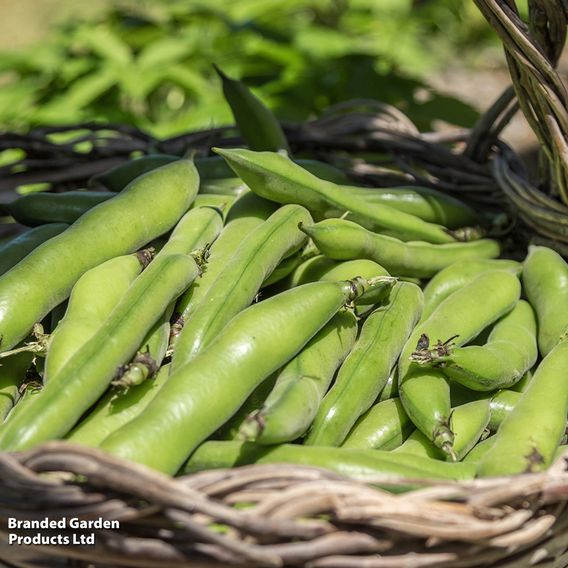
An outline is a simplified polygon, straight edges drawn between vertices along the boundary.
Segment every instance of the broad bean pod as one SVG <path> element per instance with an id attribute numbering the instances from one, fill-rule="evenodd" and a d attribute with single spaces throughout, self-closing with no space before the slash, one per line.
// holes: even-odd
<path id="1" fill-rule="evenodd" d="M 100 446 L 109 452 L 171 474 L 175 473 L 195 448 L 233 416 L 258 385 L 297 354 L 304 346 L 333 316 L 340 308 L 365 290 L 365 283 L 359 280 L 350 282 L 330 282 L 314 283 L 298 287 L 253 305 L 236 315 L 223 329 L 205 350 L 192 361 L 172 372 L 166 384 L 138 417 L 108 437 Z"/>
<path id="2" fill-rule="evenodd" d="M 53 332 L 49 340 L 44 372 L 44 382 L 48 383 L 61 372 L 65 365 L 77 351 L 83 345 L 94 335 L 120 301 L 146 264 L 146 257 L 142 255 L 123 255 L 107 261 L 83 274 L 72 289 L 65 315 Z"/>
<path id="3" fill-rule="evenodd" d="M 59 223 L 72 224 L 89 210 L 115 196 L 115 193 L 76 190 L 60 193 L 53 193 L 41 192 L 25 195 L 14 200 L 4 206 L 7 211 L 17 222 L 27 226 L 33 227 L 46 224 Z"/>
<path id="4" fill-rule="evenodd" d="M 524 290 L 529 301 L 536 311 L 538 323 L 538 342 L 540 353 L 543 357 L 547 355 L 568 331 L 568 263 L 555 251 L 546 247 L 536 246 L 530 246 L 528 254 L 523 265 L 522 280 Z"/>
<path id="5" fill-rule="evenodd" d="M 340 446 L 359 417 L 369 409 L 383 388 L 407 340 L 420 316 L 422 305 L 422 291 L 416 286 L 409 283 L 397 283 L 391 291 L 388 304 L 379 307 L 366 319 L 354 348 L 345 360 L 339 371 L 334 384 L 324 398 L 305 441 L 306 445 L 317 445 Z"/>
<path id="6" fill-rule="evenodd" d="M 28 334 L 34 323 L 38 322 L 56 306 L 68 297 L 74 284 L 82 274 L 105 261 L 115 257 L 133 252 L 153 239 L 171 229 L 188 209 L 197 192 L 198 178 L 196 170 L 191 161 L 180 160 L 138 177 L 124 192 L 90 210 L 64 232 L 39 246 L 9 272 L 0 277 L 0 350 L 9 350 Z"/>
<path id="7" fill-rule="evenodd" d="M 566 368 L 568 368 L 568 340 L 563 340 L 552 349 L 539 365 L 527 389 L 508 416 L 504 420 L 495 436 L 495 442 L 490 449 L 481 459 L 477 474 L 482 477 L 504 475 L 512 475 L 528 472 L 534 472 L 546 469 L 551 463 L 565 432 L 568 409 L 568 389 Z"/>
<path id="8" fill-rule="evenodd" d="M 308 430 L 318 410 L 320 403 L 332 380 L 335 372 L 355 343 L 357 332 L 357 322 L 353 313 L 347 310 L 337 314 L 316 334 L 297 356 L 282 369 L 271 392 L 268 396 L 261 409 L 254 413 L 244 422 L 238 439 L 251 440 L 267 445 L 294 441 Z"/>
<path id="9" fill-rule="evenodd" d="M 472 390 L 489 391 L 514 386 L 534 364 L 538 357 L 536 320 L 532 307 L 521 299 L 512 310 L 495 323 L 486 344 L 454 348 L 451 343 L 443 346 L 436 346 L 432 349 L 417 350 L 412 356 L 413 360 L 421 364 L 440 366 L 446 376 Z"/>
<path id="10" fill-rule="evenodd" d="M 365 258 L 375 261 L 395 276 L 431 277 L 444 268 L 458 261 L 498 257 L 500 250 L 498 242 L 490 239 L 484 239 L 471 242 L 459 243 L 435 244 L 419 241 L 404 242 L 395 238 L 371 232 L 358 224 L 344 219 L 328 219 L 309 226 L 305 225 L 301 228 L 313 241 L 323 254 L 335 260 L 348 260 Z"/>
<path id="11" fill-rule="evenodd" d="M 30 448 L 41 442 L 66 435 L 77 422 L 81 416 L 104 392 L 112 380 L 119 367 L 131 359 L 147 332 L 163 313 L 163 306 L 168 304 L 188 286 L 198 273 L 197 266 L 191 257 L 180 255 L 169 255 L 157 262 L 153 262 L 135 281 L 93 337 L 82 346 L 67 363 L 58 375 L 44 387 L 40 394 L 27 406 L 26 410 L 7 422 L 0 432 L 0 448 L 7 450 L 20 450 Z"/>
<path id="12" fill-rule="evenodd" d="M 378 403 L 373 406 L 359 418 L 341 445 L 342 448 L 392 450 L 400 446 L 414 429 L 414 425 L 404 410 L 399 398 L 395 397 Z"/>
<path id="13" fill-rule="evenodd" d="M 199 304 L 185 323 L 176 341 L 172 361 L 172 371 L 178 369 L 196 356 L 198 352 L 208 345 L 228 322 L 234 316 L 252 302 L 266 279 L 283 258 L 299 249 L 306 241 L 305 236 L 298 228 L 298 224 L 310 218 L 308 211 L 298 205 L 289 205 L 279 209 L 247 236 L 235 251 L 232 257 L 211 285 Z"/>
<path id="14" fill-rule="evenodd" d="M 238 198 L 228 213 L 225 226 L 208 252 L 206 264 L 201 275 L 196 281 L 179 299 L 176 307 L 177 319 L 174 341 L 176 341 L 180 330 L 204 297 L 217 277 L 224 269 L 241 243 L 253 230 L 264 222 L 276 209 L 276 205 L 249 192 Z"/>
<path id="15" fill-rule="evenodd" d="M 285 444 L 268 447 L 248 442 L 210 441 L 203 444 L 197 449 L 183 468 L 183 473 L 191 473 L 209 469 L 235 467 L 255 463 L 288 463 L 319 467 L 331 470 L 347 477 L 364 480 L 371 479 L 375 481 L 379 475 L 393 475 L 416 479 L 421 478 L 466 480 L 473 478 L 475 466 L 470 464 L 453 464 L 414 455 L 396 454 L 387 451 L 307 446 Z"/>
<path id="16" fill-rule="evenodd" d="M 5 242 L 0 245 L 0 276 L 7 272 L 27 256 L 31 252 L 41 244 L 63 232 L 69 225 L 62 223 L 54 223 L 40 226 L 29 230 Z"/>
<path id="17" fill-rule="evenodd" d="M 275 151 L 284 150 L 289 151 L 289 147 L 284 133 L 276 118 L 269 108 L 257 98 L 243 82 L 228 77 L 218 66 L 213 65 L 222 82 L 222 88 L 225 99 L 230 107 L 237 126 L 246 144 L 253 150 L 262 150 Z"/>
<path id="18" fill-rule="evenodd" d="M 166 365 L 160 369 L 154 378 L 139 385 L 124 390 L 111 388 L 100 399 L 91 412 L 72 429 L 65 438 L 69 441 L 89 446 L 98 446 L 106 437 L 126 424 L 140 414 L 165 383 L 169 375 L 169 367 Z"/>
<path id="19" fill-rule="evenodd" d="M 484 272 L 491 270 L 504 270 L 509 271 L 516 275 L 520 274 L 522 267 L 521 263 L 512 260 L 494 259 L 471 259 L 473 260 L 462 261 L 451 264 L 436 274 L 427 284 L 424 288 L 424 310 L 422 316 L 422 320 L 426 319 L 444 299 L 457 290 L 468 284 L 471 280 Z"/>
<path id="20" fill-rule="evenodd" d="M 416 186 L 403 187 L 375 188 L 342 185 L 342 190 L 351 195 L 357 196 L 370 204 L 385 204 L 399 211 L 413 215 L 425 221 L 445 226 L 450 229 L 456 229 L 466 226 L 476 225 L 480 222 L 479 215 L 469 206 L 454 197 L 431 188 Z"/>
<path id="21" fill-rule="evenodd" d="M 338 217 L 347 212 L 352 219 L 371 229 L 386 231 L 404 240 L 414 240 L 418 239 L 434 243 L 448 243 L 455 240 L 448 231 L 442 226 L 426 222 L 413 215 L 396 210 L 386 205 L 369 203 L 357 196 L 345 194 L 339 185 L 318 178 L 282 154 L 271 152 L 257 152 L 241 149 L 218 149 L 214 150 L 226 159 L 228 163 L 252 191 L 265 198 L 284 204 L 296 203 L 304 206 L 317 218 Z"/>
<path id="22" fill-rule="evenodd" d="M 450 339 L 459 347 L 474 338 L 489 325 L 513 309 L 520 297 L 520 284 L 518 278 L 509 272 L 499 271 L 490 271 L 480 275 L 469 284 L 449 296 L 441 302 L 428 319 L 419 323 L 413 331 L 402 351 L 398 364 L 399 376 L 399 393 L 405 409 L 416 426 L 437 446 L 451 453 L 453 435 L 449 426 L 449 415 L 451 406 L 449 385 L 441 370 L 422 368 L 410 359 L 413 353 L 436 344 L 443 346 Z"/>

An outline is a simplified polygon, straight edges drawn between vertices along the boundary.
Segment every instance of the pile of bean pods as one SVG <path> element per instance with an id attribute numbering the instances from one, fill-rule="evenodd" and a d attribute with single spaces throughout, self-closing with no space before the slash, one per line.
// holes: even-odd
<path id="1" fill-rule="evenodd" d="M 220 72 L 226 98 L 248 148 L 217 149 L 205 159 L 154 154 L 137 158 L 93 178 L 91 190 L 24 195 L 3 207 L 16 221 L 34 228 L 1 246 L 0 265 L 0 450 L 18 452 L 55 438 L 95 447 L 170 474 L 253 463 L 298 463 L 328 468 L 357 479 L 384 474 L 408 477 L 463 479 L 537 471 L 549 466 L 562 447 L 568 409 L 568 264 L 554 251 L 533 245 L 522 262 L 503 258 L 499 241 L 483 237 L 485 217 L 461 201 L 435 190 L 418 187 L 374 188 L 357 186 L 336 166 L 291 155 L 285 136 L 272 114 L 245 86 Z"/>

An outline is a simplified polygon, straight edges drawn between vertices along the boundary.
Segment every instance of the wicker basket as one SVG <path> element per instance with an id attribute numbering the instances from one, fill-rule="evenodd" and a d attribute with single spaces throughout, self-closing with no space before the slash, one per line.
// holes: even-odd
<path id="1" fill-rule="evenodd" d="M 213 470 L 174 479 L 98 451 L 62 442 L 51 442 L 23 454 L 0 454 L 0 560 L 17 567 L 98 566 L 150 568 L 219 568 L 223 566 L 303 566 L 307 568 L 421 568 L 429 566 L 473 567 L 492 566 L 519 568 L 531 566 L 562 568 L 568 564 L 568 516 L 565 505 L 568 494 L 568 463 L 563 456 L 545 473 L 467 482 L 426 483 L 422 480 L 411 480 L 420 488 L 397 496 L 380 488 L 410 482 L 386 476 L 362 481 L 348 480 L 325 470 L 289 465 L 255 465 L 226 470 Z M 32 536 L 39 531 L 8 529 L 8 519 L 42 519 L 48 516 L 51 521 L 78 519 L 117 521 L 120 527 L 42 530 L 41 535 L 67 537 L 70 541 L 91 538 L 94 544 L 79 546 L 39 544 L 31 546 L 9 544 L 10 538 Z M 234 508 L 244 502 L 250 507 Z"/>
<path id="2" fill-rule="evenodd" d="M 296 566 L 324 568 L 528 567 L 568 567 L 568 455 L 562 457 L 545 473 L 467 482 L 432 482 L 409 480 L 416 489 L 398 495 L 388 490 L 410 482 L 390 476 L 354 481 L 324 470 L 290 465 L 255 465 L 226 470 L 213 470 L 174 479 L 103 453 L 64 442 L 50 442 L 26 453 L 0 454 L 0 562 L 13 567 L 61 567 L 216 568 L 223 566 Z M 554 68 L 564 41 L 567 17 L 564 3 L 551 0 L 529 1 L 534 22 L 530 30 L 521 22 L 511 0 L 475 0 L 504 41 L 515 88 L 508 89 L 471 132 L 420 133 L 402 112 L 374 101 L 353 101 L 333 108 L 312 123 L 284 127 L 293 151 L 338 165 L 358 181 L 370 185 L 421 184 L 452 193 L 486 212 L 508 209 L 515 222 L 505 228 L 510 255 L 523 254 L 528 240 L 547 243 L 568 257 L 567 155 L 564 149 L 568 124 L 566 99 Z M 205 156 L 212 146 L 229 146 L 241 143 L 235 131 L 227 126 L 159 141 L 132 127 L 85 124 L 38 129 L 26 135 L 1 134 L 0 149 L 23 148 L 27 155 L 20 163 L 0 169 L 0 190 L 6 200 L 18 185 L 48 181 L 53 192 L 83 187 L 89 177 L 127 159 L 134 152 L 160 152 L 180 154 L 192 149 Z M 497 137 L 519 105 L 541 138 L 545 154 L 545 175 L 540 188 L 532 186 L 517 155 Z M 10 528 L 10 522 L 48 517 L 51 521 L 76 519 L 117 521 L 118 526 L 29 530 Z M 45 536 L 83 540 L 84 545 L 47 544 L 14 545 L 10 539 L 32 536 L 39 532 Z M 52 143 L 51 133 L 78 130 L 77 139 L 67 144 Z M 91 152 L 78 152 L 75 145 L 80 141 L 91 141 Z"/>

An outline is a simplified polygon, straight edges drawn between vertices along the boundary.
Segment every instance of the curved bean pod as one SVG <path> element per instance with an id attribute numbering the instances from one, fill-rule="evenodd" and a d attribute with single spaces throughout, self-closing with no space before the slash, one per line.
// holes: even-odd
<path id="1" fill-rule="evenodd" d="M 568 368 L 568 341 L 564 340 L 557 344 L 541 362 L 527 388 L 511 413 L 504 420 L 495 437 L 495 443 L 479 462 L 478 475 L 483 476 L 513 475 L 527 472 L 534 472 L 544 470 L 549 466 L 564 435 L 568 410 L 568 389 L 566 368 Z"/>
<path id="2" fill-rule="evenodd" d="M 432 458 L 432 459 L 445 460 L 447 454 L 437 447 L 419 430 L 415 429 L 401 445 L 393 450 L 394 453 L 400 453 Z"/>
<path id="3" fill-rule="evenodd" d="M 332 387 L 324 398 L 305 441 L 306 445 L 316 445 L 337 446 L 341 445 L 358 418 L 369 409 L 383 388 L 407 340 L 420 316 L 422 305 L 422 291 L 416 286 L 409 283 L 397 283 L 391 291 L 389 303 L 378 308 L 366 319 L 354 348 L 343 363 Z"/>
<path id="4" fill-rule="evenodd" d="M 507 416 L 511 413 L 523 394 L 522 393 L 504 389 L 505 390 L 500 390 L 491 397 L 489 402 L 491 414 L 488 429 L 492 432 L 496 432 L 499 428 Z"/>
<path id="5" fill-rule="evenodd" d="M 496 437 L 493 435 L 480 442 L 477 443 L 467 455 L 463 458 L 462 463 L 479 463 L 483 457 L 491 448 L 495 442 Z"/>
<path id="6" fill-rule="evenodd" d="M 222 149 L 214 148 L 216 152 L 225 158 L 230 166 L 252 191 L 265 198 L 284 204 L 296 203 L 304 206 L 315 216 L 321 218 L 338 217 L 347 212 L 352 219 L 371 229 L 386 231 L 404 240 L 422 240 L 435 243 L 447 243 L 455 240 L 446 229 L 441 226 L 426 222 L 413 215 L 398 211 L 386 205 L 370 204 L 356 195 L 347 195 L 338 185 L 318 178 L 282 154 L 271 152 L 257 152 L 241 149 Z"/>
<path id="7" fill-rule="evenodd" d="M 89 210 L 115 196 L 115 193 L 107 192 L 83 191 L 79 190 L 60 193 L 40 192 L 22 196 L 5 205 L 6 210 L 17 222 L 27 226 L 33 227 L 45 224 L 58 223 L 72 224 Z"/>
<path id="8" fill-rule="evenodd" d="M 80 348 L 55 378 L 45 385 L 40 394 L 31 401 L 26 410 L 8 422 L 0 431 L 0 448 L 7 450 L 18 450 L 30 448 L 41 442 L 63 436 L 68 433 L 82 415 L 104 392 L 112 380 L 118 368 L 133 356 L 147 332 L 163 313 L 163 306 L 168 304 L 188 286 L 198 273 L 197 266 L 191 257 L 180 255 L 169 255 L 151 264 L 135 281 L 109 316 L 91 339 Z"/>
<path id="9" fill-rule="evenodd" d="M 471 280 L 484 272 L 491 270 L 504 270 L 509 271 L 516 275 L 520 274 L 522 268 L 521 264 L 513 260 L 477 259 L 465 261 L 453 263 L 436 274 L 428 283 L 424 288 L 424 309 L 421 320 L 425 320 L 444 299 L 457 290 L 468 284 Z"/>
<path id="10" fill-rule="evenodd" d="M 538 323 L 538 343 L 540 352 L 543 357 L 550 352 L 568 330 L 568 263 L 555 251 L 546 247 L 536 246 L 530 246 L 528 255 L 524 262 L 522 276 L 523 287 L 529 301 L 536 311 Z"/>
<path id="11" fill-rule="evenodd" d="M 233 416 L 258 385 L 280 367 L 294 357 L 313 336 L 324 326 L 343 305 L 352 300 L 365 289 L 365 282 L 308 283 L 253 305 L 239 313 L 228 323 L 207 348 L 190 363 L 172 372 L 167 382 L 141 415 L 108 437 L 100 446 L 109 452 L 171 474 L 175 473 L 195 448 Z"/>
<path id="12" fill-rule="evenodd" d="M 73 286 L 83 273 L 109 259 L 135 251 L 155 238 L 171 229 L 188 209 L 197 192 L 198 178 L 196 170 L 191 161 L 180 160 L 141 176 L 120 194 L 90 210 L 64 232 L 42 244 L 11 270 L 0 278 L 0 323 L 1 351 L 9 350 L 27 335 L 34 324 L 39 321 L 68 296 Z"/>
<path id="13" fill-rule="evenodd" d="M 187 212 L 177 223 L 167 241 L 155 257 L 160 258 L 166 255 L 175 254 L 188 254 L 195 250 L 200 249 L 212 244 L 221 232 L 223 228 L 223 219 L 219 210 L 209 207 L 198 207 Z"/>
<path id="14" fill-rule="evenodd" d="M 389 377 L 377 400 L 380 402 L 394 398 L 398 396 L 398 367 L 396 364 L 395 366 L 389 375 Z"/>
<path id="15" fill-rule="evenodd" d="M 488 399 L 483 399 L 470 402 L 459 406 L 453 409 L 450 421 L 450 428 L 454 434 L 453 447 L 454 458 L 460 462 L 466 454 L 477 444 L 489 423 L 490 417 L 490 404 Z"/>
<path id="16" fill-rule="evenodd" d="M 289 147 L 284 133 L 274 114 L 259 100 L 243 82 L 229 78 L 218 66 L 214 65 L 215 70 L 221 79 L 224 96 L 230 107 L 237 126 L 246 144 L 253 150 L 264 150 L 273 151 L 284 150 L 289 151 Z"/>
<path id="17" fill-rule="evenodd" d="M 496 322 L 485 344 L 454 348 L 450 344 L 440 348 L 418 350 L 412 356 L 414 361 L 424 364 L 440 366 L 446 376 L 472 390 L 487 391 L 510 387 L 517 383 L 534 364 L 538 356 L 536 319 L 531 306 L 521 299 L 512 311 Z"/>
<path id="18" fill-rule="evenodd" d="M 287 463 L 307 465 L 331 470 L 347 477 L 364 480 L 382 475 L 396 475 L 410 478 L 473 479 L 475 466 L 468 464 L 452 464 L 414 455 L 394 454 L 390 452 L 378 450 L 361 450 L 342 448 L 318 447 L 308 447 L 299 445 L 285 444 L 268 447 L 248 442 L 210 441 L 201 445 L 193 454 L 184 467 L 182 473 L 190 473 L 209 469 L 235 467 L 255 463 Z"/>
<path id="19" fill-rule="evenodd" d="M 120 192 L 130 183 L 139 176 L 176 161 L 180 160 L 179 156 L 163 154 L 149 154 L 132 160 L 127 161 L 99 174 L 92 176 L 88 183 L 89 187 L 100 185 L 113 192 Z"/>
<path id="20" fill-rule="evenodd" d="M 405 412 L 399 398 L 393 398 L 377 403 L 359 418 L 341 445 L 342 448 L 392 450 L 400 446 L 415 427 Z"/>
<path id="21" fill-rule="evenodd" d="M 44 382 L 48 383 L 61 372 L 65 365 L 77 351 L 83 345 L 94 335 L 121 300 L 144 266 L 143 257 L 136 255 L 126 255 L 111 259 L 88 271 L 79 279 L 73 288 L 65 314 L 51 335 L 48 346 L 44 374 Z"/>
<path id="22" fill-rule="evenodd" d="M 17 402 L 20 396 L 19 390 L 21 385 L 25 382 L 26 372 L 29 368 L 32 362 L 33 354 L 29 352 L 22 352 L 11 356 L 4 359 L 0 368 L 0 423 L 4 420 Z"/>
<path id="23" fill-rule="evenodd" d="M 343 186 L 342 189 L 349 194 L 354 195 L 371 204 L 385 204 L 395 209 L 418 217 L 428 222 L 442 225 L 450 229 L 456 229 L 466 226 L 477 225 L 480 221 L 479 216 L 472 208 L 461 201 L 449 195 L 431 188 L 415 186 L 407 187 L 373 188 L 350 186 Z"/>
<path id="24" fill-rule="evenodd" d="M 41 244 L 63 232 L 69 225 L 62 223 L 55 223 L 40 226 L 29 230 L 19 235 L 0 245 L 0 276 L 7 272 L 22 260 Z"/>
<path id="25" fill-rule="evenodd" d="M 117 374 L 117 378 L 113 380 L 112 385 L 116 387 L 128 389 L 139 385 L 151 378 L 157 373 L 162 363 L 168 349 L 171 329 L 170 320 L 174 308 L 173 304 L 168 307 L 164 313 L 148 332 L 137 352 L 129 363 L 123 366 Z"/>
<path id="26" fill-rule="evenodd" d="M 402 351 L 399 361 L 399 393 L 406 411 L 417 427 L 438 446 L 451 453 L 453 435 L 449 427 L 450 399 L 449 386 L 445 377 L 440 370 L 423 368 L 411 360 L 412 354 L 418 349 L 428 348 L 430 344 L 445 342 L 450 338 L 454 339 L 455 345 L 459 347 L 477 336 L 482 330 L 508 312 L 517 304 L 520 294 L 520 282 L 512 273 L 501 271 L 490 271 L 480 275 L 469 284 L 452 294 L 441 303 L 427 320 L 420 322 L 413 331 Z"/>
<path id="27" fill-rule="evenodd" d="M 383 276 L 389 276 L 388 271 L 375 262 L 365 259 L 359 259 L 341 262 L 335 261 L 323 255 L 319 255 L 304 262 L 291 274 L 284 284 L 287 288 L 315 281 L 329 281 L 350 279 L 359 276 L 368 280 Z M 378 288 L 367 293 L 358 299 L 358 305 L 363 305 L 379 303 L 385 300 L 390 292 L 391 286 L 385 286 L 385 289 Z M 384 280 L 387 285 L 388 280 Z"/>
<path id="28" fill-rule="evenodd" d="M 352 311 L 345 311 L 337 314 L 317 333 L 297 356 L 285 366 L 279 374 L 273 389 L 259 411 L 253 413 L 243 425 L 239 434 L 241 440 L 251 440 L 267 445 L 294 441 L 308 430 L 318 410 L 319 405 L 333 378 L 334 373 L 352 348 L 357 334 L 357 321 Z"/>
<path id="29" fill-rule="evenodd" d="M 298 224 L 310 218 L 309 214 L 302 206 L 290 205 L 279 209 L 266 221 L 253 230 L 235 251 L 232 257 L 210 287 L 183 327 L 176 341 L 172 361 L 172 370 L 175 371 L 195 357 L 197 353 L 209 344 L 234 315 L 246 307 L 253 301 L 262 284 L 282 259 L 302 246 L 306 240 L 304 235 L 298 228 Z"/>
<path id="30" fill-rule="evenodd" d="M 92 411 L 72 429 L 66 437 L 67 440 L 89 446 L 97 446 L 109 435 L 133 419 L 140 414 L 165 383 L 169 375 L 169 367 L 166 365 L 160 369 L 154 378 L 126 390 L 110 389 L 98 402 Z"/>
<path id="31" fill-rule="evenodd" d="M 276 209 L 276 205 L 249 192 L 237 199 L 227 215 L 226 224 L 223 230 L 210 249 L 206 264 L 201 275 L 191 287 L 179 298 L 176 308 L 177 318 L 180 322 L 176 327 L 174 338 L 175 342 L 179 333 L 177 328 L 183 326 L 184 321 L 188 320 L 207 292 L 217 277 L 224 269 L 241 243 L 253 230 L 264 222 Z"/>
<path id="32" fill-rule="evenodd" d="M 328 219 L 309 226 L 302 226 L 302 230 L 309 236 L 324 255 L 336 260 L 348 260 L 364 258 L 372 260 L 383 266 L 394 276 L 431 277 L 444 268 L 460 260 L 471 260 L 483 258 L 493 258 L 499 255 L 500 247 L 496 241 L 488 239 L 462 243 L 434 244 L 419 241 L 405 242 L 385 235 L 374 233 L 353 222 L 341 219 Z"/>

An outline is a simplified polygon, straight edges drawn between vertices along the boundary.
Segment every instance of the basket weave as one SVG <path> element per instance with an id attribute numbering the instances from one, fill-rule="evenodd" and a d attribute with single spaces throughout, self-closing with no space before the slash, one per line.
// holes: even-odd
<path id="1" fill-rule="evenodd" d="M 416 483 L 422 487 L 398 496 L 372 485 L 394 486 L 404 480 L 387 476 L 356 482 L 320 469 L 286 465 L 255 465 L 226 470 L 213 470 L 174 479 L 95 450 L 63 442 L 50 442 L 30 452 L 0 455 L 0 559 L 10 566 L 24 567 L 41 566 L 103 566 L 149 568 L 219 568 L 223 566 L 304 566 L 308 568 L 373 568 L 472 567 L 493 566 L 519 568 L 531 566 L 561 568 L 568 564 L 568 516 L 565 509 L 568 492 L 568 455 L 558 460 L 546 473 L 468 482 Z M 33 534 L 38 531 L 7 530 L 8 519 L 42 519 L 47 515 L 52 520 L 77 518 L 119 520 L 120 529 L 85 530 L 96 534 L 94 546 L 9 546 L 9 533 Z M 68 535 L 78 531 L 58 529 L 55 534 Z M 247 502 L 248 508 L 233 507 Z"/>
<path id="2" fill-rule="evenodd" d="M 564 0 L 529 0 L 529 21 L 527 25 L 522 19 L 513 0 L 475 0 L 476 4 L 499 36 L 503 44 L 517 102 L 530 126 L 537 136 L 542 154 L 541 181 L 536 188 L 515 165 L 515 160 L 506 149 L 498 154 L 493 161 L 494 175 L 522 221 L 537 237 L 536 241 L 554 247 L 566 257 L 568 250 L 568 92 L 555 68 L 565 45 L 568 20 L 568 6 Z M 508 90 L 498 109 L 503 112 L 513 99 L 513 90 Z"/>

